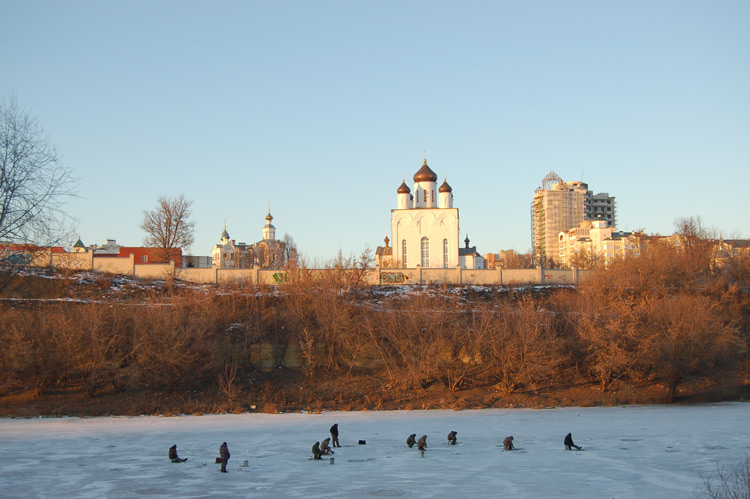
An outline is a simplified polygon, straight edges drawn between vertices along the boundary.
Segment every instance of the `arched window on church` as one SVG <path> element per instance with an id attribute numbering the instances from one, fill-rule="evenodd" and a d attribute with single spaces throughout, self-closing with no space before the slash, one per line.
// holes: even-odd
<path id="1" fill-rule="evenodd" d="M 407 244 L 406 239 L 402 240 L 402 268 L 407 268 Z"/>
<path id="2" fill-rule="evenodd" d="M 443 243 L 443 266 L 444 268 L 448 268 L 448 240 L 444 238 Z"/>
<path id="3" fill-rule="evenodd" d="M 427 268 L 430 266 L 429 249 L 429 241 L 427 237 L 423 237 L 421 241 L 421 265 L 423 268 Z"/>

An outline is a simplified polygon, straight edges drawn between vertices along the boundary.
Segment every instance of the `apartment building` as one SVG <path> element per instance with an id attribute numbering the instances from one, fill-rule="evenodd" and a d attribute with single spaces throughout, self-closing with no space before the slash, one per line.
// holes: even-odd
<path id="1" fill-rule="evenodd" d="M 552 265 L 559 264 L 559 234 L 577 226 L 582 222 L 599 217 L 606 221 L 610 226 L 614 226 L 616 221 L 615 198 L 607 193 L 593 194 L 586 183 L 579 181 L 564 182 L 561 177 L 553 171 L 543 178 L 541 187 L 536 188 L 531 208 L 533 258 L 536 265 Z"/>

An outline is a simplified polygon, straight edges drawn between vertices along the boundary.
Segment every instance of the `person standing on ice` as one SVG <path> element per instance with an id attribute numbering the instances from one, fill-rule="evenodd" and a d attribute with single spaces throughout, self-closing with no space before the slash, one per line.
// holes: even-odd
<path id="1" fill-rule="evenodd" d="M 338 429 L 338 425 L 336 422 L 330 429 L 330 433 L 332 437 L 332 446 L 335 447 L 340 447 L 339 438 L 338 440 L 339 433 Z"/>
<path id="2" fill-rule="evenodd" d="M 504 450 L 508 451 L 511 450 L 515 450 L 514 444 L 513 443 L 514 437 L 512 436 L 507 436 L 503 441 Z"/>
<path id="3" fill-rule="evenodd" d="M 417 441 L 417 446 L 420 451 L 424 451 L 427 447 L 426 441 L 427 437 L 428 436 L 424 435 Z"/>
<path id="4" fill-rule="evenodd" d="M 569 433 L 564 437 L 564 442 L 565 450 L 572 450 L 573 447 L 577 450 L 581 450 L 583 448 L 579 446 L 574 444 L 571 433 Z"/>
<path id="5" fill-rule="evenodd" d="M 227 473 L 226 466 L 230 457 L 231 456 L 226 442 L 223 442 L 220 448 L 221 468 L 221 473 Z"/>
<path id="6" fill-rule="evenodd" d="M 174 463 L 180 463 L 184 462 L 188 460 L 188 458 L 179 458 L 178 454 L 177 453 L 177 448 L 176 444 L 169 448 L 169 459 Z"/>
<path id="7" fill-rule="evenodd" d="M 413 448 L 413 447 L 416 443 L 416 434 L 412 434 L 407 438 L 406 442 L 409 448 Z"/>
<path id="8" fill-rule="evenodd" d="M 457 441 L 456 434 L 457 436 L 457 432 L 455 431 L 451 431 L 448 435 L 448 440 L 450 443 L 450 445 L 456 445 Z"/>

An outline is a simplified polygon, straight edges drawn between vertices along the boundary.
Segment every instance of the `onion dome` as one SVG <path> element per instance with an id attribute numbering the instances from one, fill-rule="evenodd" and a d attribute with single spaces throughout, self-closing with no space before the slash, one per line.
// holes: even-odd
<path id="1" fill-rule="evenodd" d="M 226 227 L 225 227 L 221 235 L 221 238 L 224 239 L 229 239 L 229 233 L 227 231 Z"/>
<path id="2" fill-rule="evenodd" d="M 443 183 L 439 188 L 439 191 L 440 193 L 445 192 L 452 192 L 452 189 L 448 183 L 446 178 Z"/>
<path id="3" fill-rule="evenodd" d="M 272 214 L 271 216 L 270 211 L 269 209 L 267 216 L 266 214 L 265 220 L 270 224 L 273 219 Z"/>
<path id="4" fill-rule="evenodd" d="M 429 167 L 427 164 L 426 159 L 424 159 L 424 163 L 418 172 L 413 175 L 414 182 L 436 182 L 438 177 Z"/>
<path id="5" fill-rule="evenodd" d="M 405 183 L 405 178 L 401 185 L 397 190 L 397 193 L 400 194 L 405 193 L 409 194 L 410 193 L 410 189 L 409 188 Z"/>

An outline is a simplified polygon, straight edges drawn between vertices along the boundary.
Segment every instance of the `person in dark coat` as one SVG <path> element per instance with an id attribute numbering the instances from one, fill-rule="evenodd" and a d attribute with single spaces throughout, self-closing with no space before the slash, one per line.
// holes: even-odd
<path id="1" fill-rule="evenodd" d="M 169 459 L 174 463 L 180 463 L 184 462 L 188 460 L 188 458 L 183 458 L 185 459 L 179 458 L 179 457 L 177 453 L 177 448 L 176 444 L 169 448 Z"/>
<path id="2" fill-rule="evenodd" d="M 340 447 L 339 438 L 338 424 L 334 424 L 330 429 L 330 433 L 332 437 L 332 446 L 335 447 Z"/>
<path id="3" fill-rule="evenodd" d="M 564 437 L 564 442 L 565 450 L 572 450 L 573 447 L 577 450 L 581 450 L 583 448 L 579 446 L 574 444 L 571 433 L 569 433 Z"/>
<path id="4" fill-rule="evenodd" d="M 312 447 L 313 458 L 316 460 L 320 460 L 321 459 L 321 455 L 320 442 L 316 441 L 314 445 Z"/>
<path id="5" fill-rule="evenodd" d="M 227 473 L 226 466 L 230 457 L 231 456 L 226 442 L 223 442 L 220 448 L 221 466 L 220 472 Z"/>
<path id="6" fill-rule="evenodd" d="M 427 447 L 426 441 L 427 437 L 428 436 L 424 435 L 418 440 L 417 444 L 418 448 L 420 451 L 424 451 Z"/>
<path id="7" fill-rule="evenodd" d="M 407 438 L 406 442 L 409 448 L 413 448 L 413 447 L 416 443 L 416 434 L 412 434 Z"/>
<path id="8" fill-rule="evenodd" d="M 456 445 L 457 441 L 456 437 L 457 433 L 456 431 L 452 431 L 448 434 L 447 438 L 451 445 Z"/>
<path id="9" fill-rule="evenodd" d="M 320 447 L 320 451 L 322 455 L 327 455 L 335 453 L 333 452 L 329 445 L 331 439 L 330 438 L 326 438 L 321 442 Z"/>
<path id="10" fill-rule="evenodd" d="M 514 437 L 512 436 L 507 436 L 503 441 L 504 450 L 508 451 L 511 450 L 515 450 L 514 444 L 513 443 Z"/>

